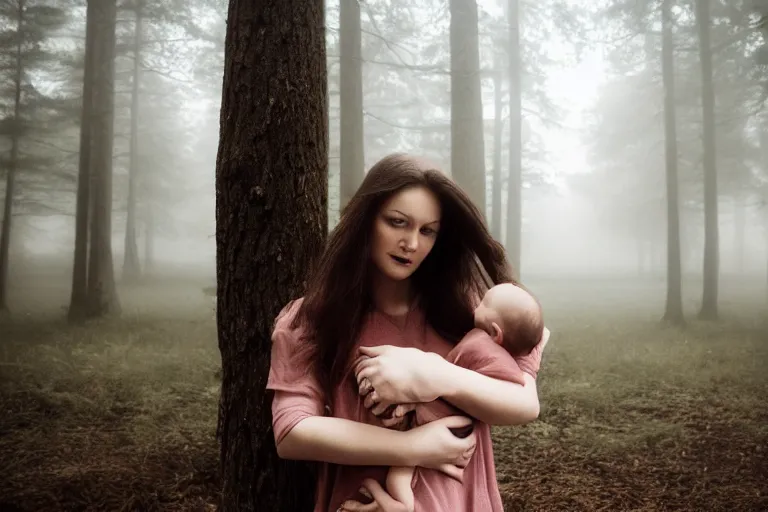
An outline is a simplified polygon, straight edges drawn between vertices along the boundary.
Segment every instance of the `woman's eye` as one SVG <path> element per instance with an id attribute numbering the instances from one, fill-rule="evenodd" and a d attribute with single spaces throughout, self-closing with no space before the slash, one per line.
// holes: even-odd
<path id="1" fill-rule="evenodd" d="M 394 226 L 401 226 L 405 224 L 405 222 L 403 219 L 395 218 L 390 218 L 390 223 Z"/>
<path id="2" fill-rule="evenodd" d="M 431 236 L 435 234 L 436 232 L 434 229 L 430 228 L 424 228 L 421 230 L 422 234 L 423 234 L 427 236 Z"/>

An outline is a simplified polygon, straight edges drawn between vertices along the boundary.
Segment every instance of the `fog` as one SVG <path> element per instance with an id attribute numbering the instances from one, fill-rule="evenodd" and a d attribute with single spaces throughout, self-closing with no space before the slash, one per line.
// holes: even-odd
<path id="1" fill-rule="evenodd" d="M 759 7 L 710 1 L 709 48 L 702 47 L 698 2 L 671 2 L 672 48 L 666 45 L 661 3 L 577 0 L 532 2 L 478 0 L 477 43 L 481 130 L 451 127 L 451 115 L 462 103 L 451 96 L 451 1 L 330 0 L 325 3 L 327 73 L 329 231 L 338 223 L 343 172 L 340 137 L 361 130 L 365 170 L 391 152 L 428 156 L 463 187 L 472 175 L 485 183 L 483 210 L 492 232 L 511 255 L 520 250 L 520 278 L 541 301 L 553 338 L 540 372 L 541 417 L 531 425 L 497 429 L 494 439 L 505 510 L 639 510 L 766 509 L 768 420 L 762 401 L 768 389 L 764 364 L 768 351 L 768 140 L 766 35 Z M 0 509 L 28 510 L 214 510 L 221 490 L 217 428 L 222 373 L 216 291 L 216 175 L 221 117 L 222 91 L 228 4 L 222 0 L 118 2 L 115 57 L 93 54 L 114 64 L 114 84 L 86 70 L 86 4 L 28 1 L 19 12 L 15 1 L 0 9 L 2 29 L 21 38 L 0 38 L 0 72 L 7 83 L 0 91 L 0 199 L 5 247 L 0 248 L 0 333 L 0 458 L 12 468 L 0 481 Z M 341 75 L 340 6 L 359 5 L 363 126 L 342 128 L 340 106 L 352 96 Z M 81 317 L 73 315 L 78 278 L 77 251 L 78 187 L 90 183 L 85 247 L 101 247 L 97 307 Z M 511 247 L 507 217 L 512 172 L 521 171 L 521 246 Z M 477 169 L 451 169 L 452 152 L 475 150 L 482 143 Z M 509 5 L 519 5 L 520 48 L 510 41 Z M 681 283 L 682 318 L 668 317 L 676 281 Z M 84 110 L 85 83 L 99 91 Z M 706 58 L 712 58 L 711 85 L 702 70 Z M 110 218 L 102 241 L 96 221 Z M 667 237 L 679 214 L 679 238 Z M 708 299 L 714 299 L 715 314 L 702 313 Z M 680 276 L 675 273 L 675 247 L 679 241 Z M 519 80 L 520 110 L 515 110 L 515 80 Z M 665 74 L 664 58 L 672 56 L 672 73 Z M 519 141 L 512 136 L 514 121 L 521 123 Z M 494 212 L 501 210 L 501 226 L 494 225 Z M 119 307 L 109 305 L 110 285 Z M 519 55 L 519 65 L 510 67 L 510 55 Z"/>

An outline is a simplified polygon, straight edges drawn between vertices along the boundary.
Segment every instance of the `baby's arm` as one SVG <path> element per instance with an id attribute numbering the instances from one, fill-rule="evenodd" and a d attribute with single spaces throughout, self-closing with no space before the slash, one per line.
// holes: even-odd
<path id="1" fill-rule="evenodd" d="M 415 498 L 412 486 L 412 481 L 415 471 L 415 467 L 400 466 L 398 467 L 391 467 L 388 472 L 386 480 L 386 490 L 395 500 L 403 504 L 408 512 L 413 512 L 415 509 Z"/>

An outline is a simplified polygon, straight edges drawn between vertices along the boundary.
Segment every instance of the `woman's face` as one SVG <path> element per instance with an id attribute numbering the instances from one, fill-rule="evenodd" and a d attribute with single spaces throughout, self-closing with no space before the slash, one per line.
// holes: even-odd
<path id="1" fill-rule="evenodd" d="M 407 188 L 395 194 L 383 204 L 374 221 L 371 255 L 374 264 L 384 276 L 397 281 L 406 279 L 413 274 L 433 248 L 440 227 L 441 211 L 438 199 L 429 189 L 420 186 Z"/>

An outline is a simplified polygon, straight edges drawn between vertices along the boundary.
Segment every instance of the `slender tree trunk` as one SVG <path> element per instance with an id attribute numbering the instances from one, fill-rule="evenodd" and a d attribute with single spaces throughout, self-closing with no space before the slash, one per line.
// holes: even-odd
<path id="1" fill-rule="evenodd" d="M 22 50 L 23 39 L 25 0 L 19 0 L 17 15 L 17 34 L 14 84 L 14 111 L 13 118 L 14 126 L 11 141 L 10 159 L 7 173 L 3 220 L 2 229 L 0 233 L 0 312 L 8 311 L 7 296 L 11 233 L 13 204 L 16 174 L 18 166 L 18 154 L 20 130 L 22 122 L 20 116 L 21 96 L 23 73 Z"/>
<path id="2" fill-rule="evenodd" d="M 362 67 L 361 29 L 360 8 L 358 0 L 340 0 L 340 137 L 340 187 L 339 210 L 342 211 L 361 183 L 365 174 Z"/>
<path id="3" fill-rule="evenodd" d="M 144 229 L 144 274 L 145 278 L 151 274 L 154 268 L 154 248 L 155 230 L 154 207 L 150 193 L 145 196 L 146 203 L 143 209 Z"/>
<path id="4" fill-rule="evenodd" d="M 476 0 L 450 0 L 451 104 L 451 173 L 456 182 L 465 190 L 478 209 L 485 215 L 486 208 L 485 195 L 485 178 L 484 134 L 479 59 L 478 11 Z"/>
<path id="5" fill-rule="evenodd" d="M 684 325 L 684 316 L 682 298 L 682 279 L 680 237 L 679 187 L 678 176 L 678 156 L 675 103 L 674 59 L 674 44 L 672 28 L 671 0 L 662 0 L 662 60 L 664 99 L 665 137 L 667 229 L 667 290 L 665 312 L 662 321 L 675 325 Z"/>
<path id="6" fill-rule="evenodd" d="M 502 181 L 501 177 L 502 171 L 502 146 L 503 118 L 503 98 L 502 94 L 503 74 L 503 68 L 501 64 L 500 52 L 494 51 L 494 141 L 493 164 L 491 215 L 492 222 L 491 227 L 493 235 L 498 241 L 502 241 Z"/>
<path id="7" fill-rule="evenodd" d="M 135 282 L 139 280 L 141 273 L 136 234 L 136 212 L 139 151 L 138 141 L 139 131 L 138 125 L 139 113 L 139 88 L 141 68 L 141 60 L 143 0 L 137 0 L 135 15 L 134 52 L 131 104 L 131 122 L 129 166 L 129 183 L 124 250 L 123 279 L 127 282 Z"/>
<path id="8" fill-rule="evenodd" d="M 95 34 L 95 4 L 92 0 L 87 2 L 85 59 L 83 82 L 83 95 L 81 113 L 78 180 L 76 202 L 75 235 L 75 244 L 71 293 L 68 315 L 70 321 L 80 321 L 87 317 L 89 230 L 91 203 L 91 144 L 92 130 L 94 66 Z"/>
<path id="9" fill-rule="evenodd" d="M 15 190 L 15 177 L 16 171 L 15 166 L 11 162 L 7 172 L 3 214 L 2 225 L 0 236 L 0 312 L 8 312 L 8 306 L 7 293 L 8 287 L 8 274 L 10 254 L 10 241 L 12 222 L 12 207 Z"/>
<path id="10" fill-rule="evenodd" d="M 699 51 L 701 64 L 702 92 L 703 130 L 705 230 L 702 303 L 698 318 L 714 320 L 718 318 L 719 242 L 717 177 L 716 162 L 716 145 L 714 110 L 715 104 L 712 70 L 712 55 L 710 39 L 710 0 L 696 0 L 696 19 L 699 37 Z"/>
<path id="11" fill-rule="evenodd" d="M 734 258 L 735 262 L 734 269 L 737 274 L 744 274 L 745 259 L 746 217 L 747 213 L 741 196 L 737 196 L 733 198 L 734 216 L 733 224 L 734 234 Z"/>
<path id="12" fill-rule="evenodd" d="M 114 104 L 114 69 L 116 14 L 116 0 L 99 0 L 94 11 L 96 19 L 95 28 L 94 77 L 93 104 L 91 177 L 93 188 L 93 209 L 91 219 L 91 238 L 88 273 L 88 316 L 103 316 L 121 313 L 115 285 L 112 251 L 112 231 L 111 227 Z"/>
<path id="13" fill-rule="evenodd" d="M 520 45 L 519 12 L 520 4 L 519 0 L 509 0 L 508 11 L 509 37 L 509 71 L 510 81 L 509 85 L 510 119 L 509 172 L 507 210 L 507 231 L 506 248 L 514 268 L 520 279 L 521 269 L 522 231 L 522 125 L 521 80 L 520 76 L 521 60 Z"/>
<path id="14" fill-rule="evenodd" d="M 302 295 L 307 270 L 321 253 L 327 232 L 328 131 L 324 0 L 229 0 L 223 81 L 222 120 L 216 173 L 217 305 L 218 337 L 222 360 L 222 382 L 217 433 L 220 443 L 222 490 L 221 511 L 295 512 L 313 510 L 315 478 L 308 463 L 283 461 L 277 457 L 271 425 L 271 397 L 265 388 L 270 366 L 271 332 L 276 314 L 291 300 Z"/>

